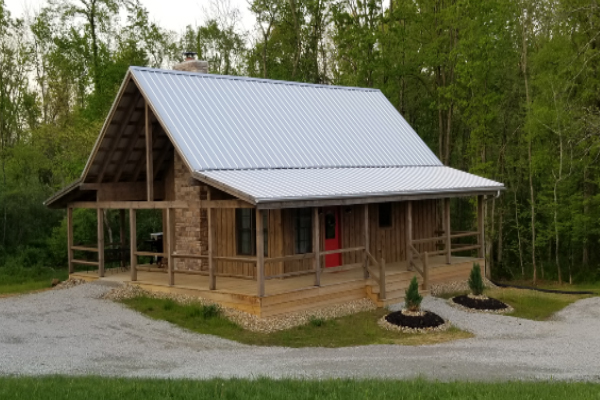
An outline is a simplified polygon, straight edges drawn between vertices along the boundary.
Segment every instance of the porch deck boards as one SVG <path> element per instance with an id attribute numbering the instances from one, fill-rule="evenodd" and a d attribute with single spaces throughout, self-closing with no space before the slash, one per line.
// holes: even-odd
<path id="1" fill-rule="evenodd" d="M 98 278 L 97 271 L 72 273 L 71 277 L 93 280 L 97 279 L 135 284 L 147 290 L 177 294 L 185 294 L 210 299 L 228 307 L 233 307 L 263 317 L 331 305 L 355 299 L 366 298 L 368 281 L 364 279 L 362 267 L 353 270 L 321 274 L 321 287 L 313 287 L 314 279 L 313 274 L 283 279 L 273 279 L 265 282 L 265 297 L 261 298 L 257 297 L 257 281 L 218 276 L 216 290 L 208 290 L 209 277 L 201 275 L 175 274 L 175 286 L 168 286 L 168 273 L 156 272 L 138 271 L 138 281 L 130 282 L 130 272 L 117 269 L 107 270 L 106 277 Z M 480 259 L 467 257 L 453 257 L 450 265 L 445 264 L 445 257 L 431 257 L 429 264 L 431 284 L 465 278 L 472 262 L 483 261 Z M 386 277 L 407 272 L 407 262 L 398 262 L 386 264 Z"/>

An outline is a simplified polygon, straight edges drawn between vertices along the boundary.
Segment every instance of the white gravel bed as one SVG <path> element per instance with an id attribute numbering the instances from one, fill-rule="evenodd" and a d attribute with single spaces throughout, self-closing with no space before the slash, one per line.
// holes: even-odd
<path id="1" fill-rule="evenodd" d="M 247 346 L 207 335 L 198 335 L 178 328 L 166 322 L 152 320 L 117 303 L 101 299 L 101 295 L 114 287 L 101 283 L 89 283 L 66 289 L 0 299 L 0 375 L 22 374 L 27 375 L 53 374 L 180 378 L 241 377 L 255 378 L 260 376 L 320 378 L 333 377 L 425 378 L 450 381 L 458 379 L 476 380 L 535 379 L 600 381 L 600 297 L 581 300 L 558 313 L 552 321 L 539 322 L 492 314 L 470 314 L 449 306 L 443 299 L 425 297 L 423 307 L 436 313 L 459 327 L 474 332 L 477 337 L 430 346 L 376 345 L 335 349 L 313 348 L 294 349 Z"/>

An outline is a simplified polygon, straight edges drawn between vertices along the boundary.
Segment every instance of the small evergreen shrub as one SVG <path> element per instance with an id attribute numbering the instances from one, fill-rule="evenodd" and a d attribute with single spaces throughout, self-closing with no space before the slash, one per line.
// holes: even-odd
<path id="1" fill-rule="evenodd" d="M 163 308 L 165 311 L 169 311 L 174 309 L 176 305 L 175 301 L 171 299 L 166 299 L 164 303 L 163 304 Z"/>
<path id="2" fill-rule="evenodd" d="M 194 306 L 190 306 L 186 309 L 186 313 L 187 317 L 192 319 L 196 318 L 200 318 L 202 315 L 202 309 L 198 306 L 192 305 Z"/>
<path id="3" fill-rule="evenodd" d="M 413 277 L 408 288 L 405 292 L 405 308 L 410 311 L 415 312 L 420 310 L 420 306 L 423 298 L 419 293 L 419 285 L 416 276 Z"/>
<path id="4" fill-rule="evenodd" d="M 320 327 L 324 325 L 325 323 L 325 319 L 316 317 L 313 315 L 314 316 L 310 316 L 309 321 L 310 324 L 315 327 Z"/>
<path id="5" fill-rule="evenodd" d="M 470 275 L 468 282 L 469 287 L 473 295 L 478 296 L 482 294 L 484 290 L 484 285 L 481 273 L 481 268 L 479 263 L 474 263 Z"/>
<path id="6" fill-rule="evenodd" d="M 216 304 L 208 304 L 203 306 L 202 307 L 202 317 L 205 319 L 209 319 L 213 318 L 218 317 L 221 315 L 221 311 L 220 307 Z"/>

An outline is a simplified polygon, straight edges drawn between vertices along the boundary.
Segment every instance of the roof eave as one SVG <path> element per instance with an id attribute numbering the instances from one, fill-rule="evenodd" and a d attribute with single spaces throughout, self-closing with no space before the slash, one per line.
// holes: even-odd
<path id="1" fill-rule="evenodd" d="M 257 205 L 257 200 L 252 196 L 231 186 L 225 184 L 217 180 L 211 178 L 199 171 L 192 172 L 192 177 L 199 181 L 214 187 L 222 191 L 240 199 L 249 203 L 253 205 Z"/>
<path id="2" fill-rule="evenodd" d="M 401 192 L 362 193 L 349 195 L 321 196 L 290 197 L 272 198 L 255 198 L 256 204 L 258 209 L 289 208 L 293 208 L 306 206 L 335 205 L 349 205 L 356 204 L 377 203 L 393 201 L 404 201 L 453 197 L 462 197 L 478 195 L 482 195 L 499 194 L 507 188 L 503 186 L 493 187 L 457 188 L 446 190 L 433 190 Z"/>
<path id="3" fill-rule="evenodd" d="M 55 203 L 72 192 L 80 187 L 83 181 L 83 177 L 80 177 L 53 194 L 53 195 L 43 202 L 43 205 L 49 208 L 63 208 L 54 206 Z"/>

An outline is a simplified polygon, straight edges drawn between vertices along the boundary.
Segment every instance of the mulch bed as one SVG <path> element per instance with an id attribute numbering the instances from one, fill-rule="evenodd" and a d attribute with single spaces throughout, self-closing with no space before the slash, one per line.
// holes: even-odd
<path id="1" fill-rule="evenodd" d="M 457 297 L 452 298 L 452 301 L 464 307 L 477 310 L 488 310 L 492 311 L 499 310 L 506 310 L 509 306 L 501 301 L 496 299 L 492 298 L 479 299 L 471 297 L 468 295 L 455 296 Z"/>
<path id="2" fill-rule="evenodd" d="M 444 324 L 446 322 L 438 315 L 428 311 L 423 311 L 423 315 L 417 316 L 406 315 L 402 313 L 402 310 L 388 314 L 385 318 L 386 321 L 394 325 L 414 329 L 418 329 L 435 328 Z"/>

